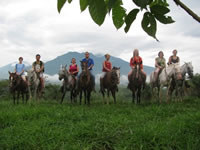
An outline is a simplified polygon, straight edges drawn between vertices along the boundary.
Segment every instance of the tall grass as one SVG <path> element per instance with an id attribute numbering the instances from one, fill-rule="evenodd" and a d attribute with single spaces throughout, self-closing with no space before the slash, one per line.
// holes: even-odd
<path id="1" fill-rule="evenodd" d="M 27 150 L 44 149 L 56 150 L 58 149 L 81 150 L 110 150 L 114 149 L 118 150 L 125 149 L 129 150 L 133 149 L 140 150 L 152 150 L 156 149 L 161 150 L 199 150 L 200 146 L 200 99 L 185 99 L 183 103 L 160 104 L 155 103 L 151 104 L 145 103 L 141 105 L 136 105 L 132 104 L 130 99 L 126 100 L 122 96 L 116 105 L 102 105 L 100 98 L 95 95 L 93 97 L 92 105 L 88 106 L 75 104 L 71 104 L 65 101 L 62 105 L 52 100 L 36 103 L 13 105 L 11 101 L 0 101 L 0 149 L 29 149 Z"/>

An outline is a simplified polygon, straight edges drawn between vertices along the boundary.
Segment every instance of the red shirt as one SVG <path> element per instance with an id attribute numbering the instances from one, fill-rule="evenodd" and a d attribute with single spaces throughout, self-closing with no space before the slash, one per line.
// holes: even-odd
<path id="1" fill-rule="evenodd" d="M 139 55 L 138 57 L 134 57 L 133 59 L 133 56 L 130 60 L 130 66 L 133 67 L 134 67 L 138 64 L 140 64 L 140 69 L 143 69 L 143 66 L 142 59 Z"/>
<path id="2" fill-rule="evenodd" d="M 72 73 L 76 71 L 77 71 L 77 65 L 76 64 L 74 65 L 70 65 L 69 68 L 69 72 Z M 75 74 L 73 75 L 75 75 L 79 74 L 77 73 Z"/>
<path id="3" fill-rule="evenodd" d="M 106 70 L 106 68 L 108 69 L 111 70 L 111 67 L 112 65 L 111 65 L 111 62 L 108 61 L 104 61 L 105 67 L 104 67 L 104 65 L 103 65 L 103 72 L 108 72 L 108 70 Z M 106 67 L 106 68 L 105 67 Z"/>

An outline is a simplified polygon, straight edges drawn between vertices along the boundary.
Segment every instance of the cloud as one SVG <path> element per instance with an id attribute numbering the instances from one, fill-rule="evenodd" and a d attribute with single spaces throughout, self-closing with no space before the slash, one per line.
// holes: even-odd
<path id="1" fill-rule="evenodd" d="M 162 25 L 158 23 L 157 37 L 159 38 L 160 42 L 156 42 L 153 38 L 150 37 L 142 30 L 141 25 L 142 13 L 138 15 L 137 19 L 133 24 L 128 34 L 124 33 L 123 28 L 117 31 L 113 25 L 111 16 L 107 16 L 104 24 L 100 27 L 93 22 L 87 10 L 80 14 L 79 1 L 73 1 L 72 4 L 66 4 L 60 14 L 58 14 L 55 0 L 20 0 L 16 1 L 10 0 L 0 0 L 0 47 L 3 52 L 2 53 L 0 61 L 1 66 L 17 60 L 19 56 L 23 56 L 25 60 L 30 63 L 34 61 L 35 57 L 35 54 L 40 53 L 44 62 L 52 59 L 69 51 L 77 51 L 82 52 L 86 50 L 96 54 L 103 54 L 108 52 L 112 55 L 123 59 L 129 61 L 134 48 L 138 48 L 144 60 L 144 64 L 154 66 L 154 61 L 157 56 L 158 51 L 164 50 L 166 60 L 170 56 L 173 49 L 178 49 L 178 54 L 181 58 L 181 62 L 192 60 L 195 67 L 195 71 L 199 73 L 200 69 L 198 62 L 200 53 L 199 48 L 200 35 L 199 24 L 195 21 L 185 12 L 174 4 L 174 2 L 170 1 L 171 14 L 176 21 L 176 23 L 169 25 Z M 190 1 L 182 0 L 199 14 L 199 1 Z M 132 1 L 125 1 L 124 3 L 128 12 L 134 7 Z"/>

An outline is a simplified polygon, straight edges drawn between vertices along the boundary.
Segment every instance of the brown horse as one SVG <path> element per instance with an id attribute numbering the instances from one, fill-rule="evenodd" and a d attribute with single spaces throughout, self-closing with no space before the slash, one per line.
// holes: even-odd
<path id="1" fill-rule="evenodd" d="M 90 99 L 91 93 L 93 89 L 92 75 L 91 74 L 89 70 L 88 69 L 88 64 L 87 60 L 86 62 L 81 61 L 80 60 L 81 64 L 82 71 L 78 79 L 78 89 L 80 96 L 80 105 L 82 102 L 82 92 L 84 92 L 84 96 L 85 104 L 88 103 L 86 104 L 90 105 Z"/>
<path id="2" fill-rule="evenodd" d="M 9 80 L 10 84 L 9 82 L 10 91 L 13 95 L 13 101 L 15 105 L 16 95 L 16 91 L 17 93 L 17 104 L 19 104 L 19 99 L 21 93 L 22 96 L 22 100 L 24 104 L 24 93 L 26 96 L 26 104 L 27 102 L 29 97 L 28 92 L 28 84 L 20 77 L 22 76 L 20 76 L 15 73 L 13 73 L 9 72 Z"/>
<path id="3" fill-rule="evenodd" d="M 132 92 L 132 100 L 133 104 L 135 100 L 136 105 L 138 103 L 140 103 L 141 99 L 141 91 L 142 85 L 144 89 L 144 84 L 146 80 L 146 77 L 141 73 L 140 66 L 138 63 L 130 76 L 129 85 L 130 85 L 129 88 Z M 135 95 L 136 97 L 136 102 L 135 99 Z"/>
<path id="4" fill-rule="evenodd" d="M 120 82 L 120 68 L 114 67 L 113 67 L 111 71 L 112 72 L 107 72 L 102 80 L 100 78 L 100 91 L 102 94 L 103 98 L 103 102 L 104 104 L 105 92 L 106 92 L 105 89 L 107 90 L 107 104 L 109 104 L 109 99 L 108 101 L 110 91 L 114 100 L 115 105 L 116 103 L 116 95 L 115 95 L 118 90 L 118 87 L 117 86 Z"/>

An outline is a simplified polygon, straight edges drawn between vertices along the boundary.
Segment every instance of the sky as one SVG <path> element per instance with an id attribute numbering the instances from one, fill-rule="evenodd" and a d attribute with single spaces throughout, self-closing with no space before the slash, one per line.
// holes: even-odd
<path id="1" fill-rule="evenodd" d="M 99 26 L 93 22 L 87 10 L 81 13 L 78 0 L 73 0 L 71 4 L 66 4 L 59 15 L 57 9 L 57 0 L 0 0 L 0 47 L 1 51 L 0 60 L 0 67 L 13 62 L 17 61 L 20 56 L 24 57 L 24 61 L 31 63 L 35 60 L 35 55 L 38 53 L 42 55 L 41 59 L 46 62 L 70 51 L 84 52 L 88 51 L 94 54 L 101 54 L 110 53 L 112 56 L 119 57 L 126 61 L 129 61 L 135 48 L 139 49 L 140 55 L 143 59 L 144 65 L 154 66 L 155 58 L 160 50 L 164 51 L 165 58 L 168 59 L 171 54 L 173 49 L 177 49 L 182 64 L 185 62 L 192 62 L 195 72 L 200 72 L 199 58 L 200 56 L 200 49 L 199 45 L 200 41 L 200 24 L 190 16 L 181 8 L 176 6 L 172 0 L 168 0 L 170 5 L 171 12 L 169 13 L 176 22 L 174 24 L 166 25 L 158 23 L 157 36 L 160 42 L 150 37 L 142 30 L 141 26 L 142 12 L 138 15 L 136 20 L 132 25 L 130 30 L 127 34 L 123 31 L 124 26 L 117 31 L 113 24 L 111 16 L 107 15 L 103 25 Z M 191 1 L 185 0 L 181 0 L 186 4 L 200 16 L 200 0 L 195 0 Z M 128 12 L 135 7 L 131 0 L 124 1 L 124 5 Z"/>

